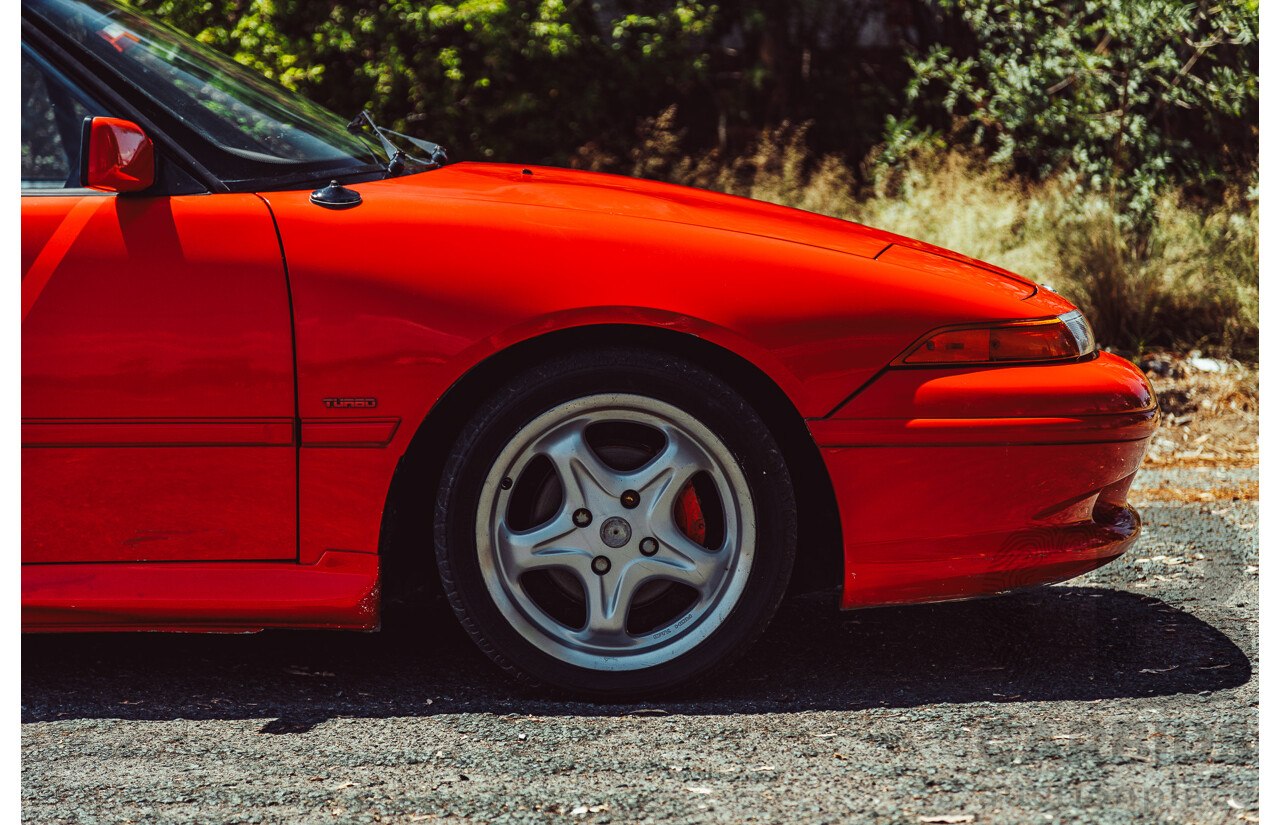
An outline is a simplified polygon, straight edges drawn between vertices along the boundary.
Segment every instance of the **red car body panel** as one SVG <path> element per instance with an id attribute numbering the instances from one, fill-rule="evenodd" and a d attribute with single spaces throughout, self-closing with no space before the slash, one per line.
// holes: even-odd
<path id="1" fill-rule="evenodd" d="M 397 465 L 434 406 L 467 373 L 496 353 L 557 331 L 623 323 L 703 338 L 759 368 L 786 394 L 818 444 L 839 503 L 846 559 L 844 606 L 957 598 L 1067 577 L 1123 552 L 1138 528 L 1123 499 L 1154 423 L 1150 390 L 1135 368 L 1109 356 L 1074 364 L 886 369 L 886 365 L 932 330 L 955 323 L 1053 317 L 1073 307 L 1012 273 L 900 236 L 754 201 L 625 178 L 519 166 L 461 164 L 403 178 L 353 185 L 364 201 L 352 210 L 328 210 L 309 202 L 309 190 L 164 199 L 104 199 L 78 236 L 67 229 L 69 198 L 24 198 L 24 274 L 45 277 L 24 327 L 24 561 L 167 562 L 24 567 L 24 619 L 30 629 L 79 628 L 247 629 L 281 625 L 375 627 L 382 514 Z M 110 473 L 112 490 L 90 503 L 57 491 L 82 488 L 92 473 Z M 127 244 L 131 215 L 167 241 L 154 252 Z M 179 280 L 137 260 L 165 253 L 192 272 Z M 100 518 L 109 527 L 88 552 L 75 547 Z M 84 283 L 91 268 L 107 269 L 113 289 Z M 93 347 L 77 318 L 95 316 Z M 65 234 L 62 258 L 47 251 Z"/>
<path id="2" fill-rule="evenodd" d="M 809 422 L 832 478 L 841 511 L 846 559 L 843 606 L 962 598 L 1070 578 L 1119 556 L 1136 538 L 1140 522 L 1124 500 L 1158 420 L 1154 397 L 1143 375 L 1129 362 L 1104 352 L 1093 361 L 1064 365 L 890 370 L 826 420 Z"/>
<path id="3" fill-rule="evenodd" d="M 145 629 L 202 632 L 243 632 L 272 627 L 304 627 L 375 630 L 379 622 L 379 558 L 364 553 L 327 553 L 314 566 L 286 562 L 180 562 L 119 564 L 33 565 L 23 567 L 23 627 L 30 631 L 136 630 Z"/>
<path id="4" fill-rule="evenodd" d="M 296 485 L 294 369 L 290 306 L 278 241 L 268 208 L 254 194 L 157 198 L 129 198 L 96 195 L 23 197 L 22 504 L 24 563 L 126 562 L 221 559 L 292 559 L 296 557 Z"/>
<path id="5" fill-rule="evenodd" d="M 874 257 L 906 239 L 838 220 L 743 199 L 628 178 L 538 168 L 527 176 L 517 167 L 458 164 L 428 174 L 355 186 L 365 200 L 356 210 L 326 211 L 309 202 L 308 192 L 263 193 L 278 222 L 293 291 L 298 341 L 300 414 L 328 415 L 321 398 L 354 393 L 371 369 L 411 368 L 453 379 L 484 357 L 528 337 L 571 326 L 629 322 L 662 326 L 699 335 L 747 358 L 773 378 L 806 417 L 826 415 L 917 336 L 962 316 L 997 319 L 1052 316 L 1072 309 L 1064 300 L 989 270 L 907 249 L 905 262 Z M 417 398 L 420 390 L 405 386 L 393 391 Z M 929 269 L 917 267 L 916 257 L 939 262 Z"/>
<path id="6" fill-rule="evenodd" d="M 831 415 L 831 420 L 898 419 L 965 419 L 970 420 L 1045 417 L 1115 415 L 1153 409 L 1155 398 L 1143 374 L 1127 361 L 1105 353 L 1093 360 L 1077 364 L 918 368 L 891 369 Z"/>
<path id="7" fill-rule="evenodd" d="M 310 202 L 306 191 L 264 193 L 276 219 L 288 265 L 296 319 L 299 409 L 304 422 L 362 418 L 369 409 L 325 407 L 325 399 L 346 396 L 377 398 L 377 411 L 404 421 L 391 443 L 375 451 L 357 451 L 304 443 L 300 458 L 300 561 L 307 564 L 329 549 L 377 552 L 381 512 L 395 466 L 427 413 L 449 387 L 488 356 L 536 336 L 568 328 L 620 323 L 660 327 L 708 340 L 758 366 L 783 389 L 803 416 L 826 416 L 918 336 L 957 317 L 1018 318 L 1058 315 L 1071 305 L 1011 275 L 935 255 L 928 246 L 854 224 L 740 198 L 613 176 L 514 166 L 459 164 L 424 175 L 357 186 L 364 203 L 350 211 L 325 211 Z"/>

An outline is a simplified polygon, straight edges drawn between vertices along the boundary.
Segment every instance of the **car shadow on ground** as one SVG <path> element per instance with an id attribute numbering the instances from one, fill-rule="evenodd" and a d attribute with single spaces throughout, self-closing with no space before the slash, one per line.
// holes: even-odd
<path id="1" fill-rule="evenodd" d="M 1056 587 L 984 601 L 838 612 L 829 601 L 803 597 L 785 603 L 767 633 L 743 660 L 709 685 L 638 704 L 588 703 L 517 685 L 494 669 L 439 604 L 416 621 L 401 621 L 378 635 L 311 631 L 274 631 L 248 636 L 156 634 L 81 634 L 24 636 L 22 659 L 23 722 L 76 719 L 261 719 L 261 733 L 299 733 L 333 717 L 368 718 L 467 713 L 598 716 L 775 713 L 997 702 L 1076 701 L 1217 691 L 1245 684 L 1253 674 L 1249 659 L 1227 636 L 1191 613 L 1145 595 L 1103 588 Z"/>

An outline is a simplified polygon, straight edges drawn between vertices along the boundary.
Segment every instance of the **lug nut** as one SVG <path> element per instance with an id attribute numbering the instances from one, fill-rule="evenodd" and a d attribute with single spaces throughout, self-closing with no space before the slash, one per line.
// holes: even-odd
<path id="1" fill-rule="evenodd" d="M 573 514 L 572 518 L 575 525 L 579 527 L 585 527 L 591 524 L 592 520 L 592 515 L 589 510 L 582 508 L 578 508 Z"/>
<path id="2" fill-rule="evenodd" d="M 620 497 L 620 501 L 623 506 L 628 509 L 633 509 L 639 505 L 640 501 L 640 497 L 638 492 L 634 490 L 625 490 Z"/>
<path id="3" fill-rule="evenodd" d="M 643 538 L 639 545 L 641 553 L 646 556 L 652 556 L 656 554 L 658 550 L 658 544 L 654 538 L 650 537 Z"/>
<path id="4" fill-rule="evenodd" d="M 591 565 L 592 570 L 599 575 L 604 575 L 608 573 L 611 568 L 611 562 L 606 556 L 597 556 L 592 560 Z"/>
<path id="5" fill-rule="evenodd" d="M 509 490 L 513 485 L 513 480 L 509 477 L 505 477 L 501 479 L 500 485 L 503 490 Z"/>

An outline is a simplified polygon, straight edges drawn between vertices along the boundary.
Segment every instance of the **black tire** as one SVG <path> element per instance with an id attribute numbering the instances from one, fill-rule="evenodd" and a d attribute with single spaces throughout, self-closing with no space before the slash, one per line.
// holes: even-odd
<path id="1" fill-rule="evenodd" d="M 596 697 L 651 695 L 705 677 L 726 665 L 758 637 L 774 613 L 786 588 L 795 553 L 796 519 L 792 484 L 781 451 L 756 411 L 724 381 L 695 365 L 671 356 L 628 348 L 608 348 L 549 360 L 511 381 L 485 400 L 462 430 L 446 462 L 436 504 L 435 541 L 442 586 L 467 633 L 492 660 L 519 679 Z"/>

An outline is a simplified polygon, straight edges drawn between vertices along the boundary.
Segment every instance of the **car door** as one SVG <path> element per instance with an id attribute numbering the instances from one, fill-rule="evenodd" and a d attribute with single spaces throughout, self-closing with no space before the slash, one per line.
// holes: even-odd
<path id="1" fill-rule="evenodd" d="M 27 563 L 296 558 L 297 513 L 294 367 L 289 295 L 279 243 L 268 208 L 255 194 L 119 195 L 79 189 L 79 125 L 87 114 L 130 118 L 129 113 L 104 109 L 45 57 L 22 45 L 22 562 Z"/>

